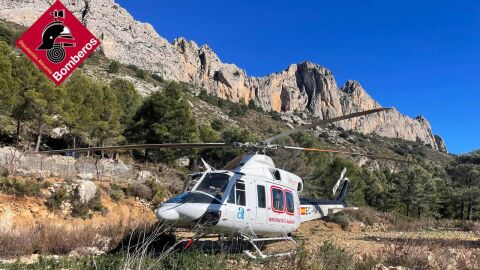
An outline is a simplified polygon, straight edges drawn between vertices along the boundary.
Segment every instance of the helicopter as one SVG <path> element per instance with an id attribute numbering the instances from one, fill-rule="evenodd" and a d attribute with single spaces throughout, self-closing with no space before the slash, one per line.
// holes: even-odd
<path id="1" fill-rule="evenodd" d="M 168 250 L 183 244 L 184 250 L 207 234 L 218 234 L 220 241 L 226 235 L 239 237 L 250 244 L 243 252 L 248 256 L 255 259 L 270 256 L 281 256 L 291 254 L 291 252 L 265 255 L 257 243 L 268 241 L 287 241 L 296 243 L 291 234 L 299 228 L 300 224 L 315 219 L 319 219 L 346 209 L 359 209 L 354 207 L 347 207 L 345 200 L 347 195 L 350 181 L 346 176 L 346 168 L 341 172 L 338 180 L 332 189 L 333 199 L 322 200 L 303 198 L 299 197 L 305 187 L 302 178 L 290 172 L 276 167 L 272 159 L 265 152 L 279 149 L 335 153 L 368 157 L 374 159 L 383 159 L 404 162 L 408 161 L 387 157 L 338 150 L 301 147 L 271 144 L 275 141 L 300 131 L 352 118 L 391 110 L 391 108 L 378 108 L 327 119 L 317 120 L 310 124 L 292 129 L 258 143 L 190 143 L 146 144 L 98 147 L 43 151 L 48 154 L 74 152 L 108 151 L 142 149 L 184 149 L 237 148 L 244 149 L 246 153 L 232 160 L 223 169 L 215 169 L 202 159 L 205 171 L 189 175 L 182 193 L 161 203 L 155 211 L 158 221 L 170 224 L 177 228 L 201 228 L 193 238 L 179 241 Z M 341 184 L 340 193 L 336 194 Z"/>

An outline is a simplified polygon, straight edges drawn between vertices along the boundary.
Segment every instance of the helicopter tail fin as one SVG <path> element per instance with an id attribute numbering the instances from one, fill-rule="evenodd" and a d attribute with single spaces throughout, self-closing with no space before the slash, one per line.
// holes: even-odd
<path id="1" fill-rule="evenodd" d="M 342 204 L 345 205 L 345 199 L 348 192 L 349 182 L 350 180 L 347 178 L 343 178 L 344 182 L 341 190 L 339 195 L 336 200 L 337 202 Z"/>

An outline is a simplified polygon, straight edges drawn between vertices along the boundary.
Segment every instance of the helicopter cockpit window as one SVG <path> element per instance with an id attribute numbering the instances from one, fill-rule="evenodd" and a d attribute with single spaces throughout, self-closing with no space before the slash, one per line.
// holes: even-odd
<path id="1" fill-rule="evenodd" d="M 274 211 L 281 212 L 285 211 L 284 210 L 284 193 L 282 189 L 280 188 L 272 187 L 271 192 L 272 197 L 272 201 L 273 205 L 272 206 Z"/>
<path id="2" fill-rule="evenodd" d="M 223 198 L 226 187 L 227 188 L 230 177 L 228 174 L 220 173 L 208 173 L 201 182 L 196 189 L 196 191 L 200 191 L 209 194 L 213 196 L 221 201 Z"/>

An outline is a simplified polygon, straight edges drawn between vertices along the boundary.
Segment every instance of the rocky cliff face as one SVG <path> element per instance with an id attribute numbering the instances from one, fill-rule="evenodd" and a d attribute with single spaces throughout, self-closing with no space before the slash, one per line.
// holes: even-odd
<path id="1" fill-rule="evenodd" d="M 151 25 L 135 21 L 131 15 L 112 0 L 64 0 L 64 4 L 102 41 L 102 50 L 106 56 L 126 64 L 133 64 L 156 73 L 167 79 L 187 82 L 206 89 L 220 97 L 237 102 L 243 99 L 246 103 L 253 99 L 257 105 L 268 111 L 272 110 L 290 113 L 296 111 L 308 111 L 318 118 L 329 118 L 358 111 L 380 107 L 380 105 L 368 95 L 358 82 L 349 81 L 343 86 L 338 88 L 332 73 L 324 67 L 308 62 L 290 65 L 286 70 L 263 77 L 248 77 L 245 71 L 232 64 L 223 63 L 211 48 L 206 45 L 200 46 L 183 38 L 177 38 L 171 43 L 159 35 Z M 433 148 L 446 151 L 443 141 L 432 134 L 431 127 L 427 120 L 421 116 L 412 119 L 394 110 L 389 112 L 345 121 L 338 124 L 344 128 L 366 133 L 375 133 L 382 136 L 400 138 L 425 144 L 430 144 Z M 0 18 L 29 26 L 48 8 L 53 0 L 0 0 Z"/>

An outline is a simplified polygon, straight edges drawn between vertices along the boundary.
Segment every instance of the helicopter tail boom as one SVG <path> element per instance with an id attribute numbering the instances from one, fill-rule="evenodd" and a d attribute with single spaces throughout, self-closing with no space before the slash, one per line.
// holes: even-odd
<path id="1" fill-rule="evenodd" d="M 349 184 L 350 180 L 346 177 L 344 177 L 346 172 L 346 168 L 344 168 L 339 179 L 336 183 L 332 191 L 335 196 L 336 191 L 343 181 L 343 184 L 340 192 L 336 199 L 326 200 L 320 200 L 301 198 L 300 201 L 300 206 L 301 222 L 322 218 L 331 214 L 347 209 L 345 201 L 348 192 Z M 347 208 L 350 209 L 357 209 L 355 208 Z"/>

